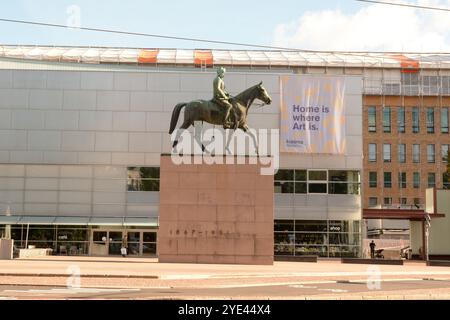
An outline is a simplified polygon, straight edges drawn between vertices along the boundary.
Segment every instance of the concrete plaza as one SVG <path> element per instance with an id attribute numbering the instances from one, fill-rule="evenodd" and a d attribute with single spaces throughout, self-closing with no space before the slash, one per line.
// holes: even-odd
<path id="1" fill-rule="evenodd" d="M 53 256 L 37 259 L 20 259 L 8 261 L 0 261 L 0 297 L 6 298 L 40 299 L 75 298 L 80 297 L 91 299 L 102 298 L 106 291 L 108 298 L 127 299 L 209 299 L 215 298 L 226 299 L 450 299 L 450 267 L 429 267 L 421 262 L 409 262 L 402 266 L 380 265 L 342 264 L 339 260 L 322 260 L 317 263 L 277 262 L 272 266 L 185 264 L 171 264 L 157 263 L 156 259 L 110 257 L 61 257 Z M 79 288 L 70 288 L 73 283 L 79 273 Z"/>

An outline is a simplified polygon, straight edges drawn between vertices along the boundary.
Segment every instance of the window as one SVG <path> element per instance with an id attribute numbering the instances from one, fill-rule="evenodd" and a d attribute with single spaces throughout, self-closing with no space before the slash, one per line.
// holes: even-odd
<path id="1" fill-rule="evenodd" d="M 420 188 L 420 173 L 418 172 L 414 172 L 413 175 L 413 187 L 417 189 L 418 188 Z"/>
<path id="2" fill-rule="evenodd" d="M 313 194 L 326 194 L 327 192 L 327 171 L 308 171 L 308 193 Z"/>
<path id="3" fill-rule="evenodd" d="M 419 73 L 402 73 L 401 76 L 402 86 L 403 92 L 401 92 L 405 95 L 418 95 L 419 93 L 419 82 L 420 84 L 419 77 Z"/>
<path id="4" fill-rule="evenodd" d="M 384 162 L 391 162 L 391 145 L 389 144 L 384 144 L 383 147 L 383 158 Z"/>
<path id="5" fill-rule="evenodd" d="M 406 161 L 406 144 L 399 144 L 398 147 L 398 161 L 401 163 L 405 163 Z"/>
<path id="6" fill-rule="evenodd" d="M 377 186 L 377 172 L 369 172 L 369 187 L 372 188 L 376 188 Z"/>
<path id="7" fill-rule="evenodd" d="M 127 187 L 128 191 L 159 191 L 160 183 L 160 169 L 157 167 L 128 167 L 128 178 Z"/>
<path id="8" fill-rule="evenodd" d="M 427 108 L 427 133 L 434 133 L 434 108 Z"/>
<path id="9" fill-rule="evenodd" d="M 369 197 L 369 207 L 376 207 L 378 204 L 378 198 L 376 197 Z"/>
<path id="10" fill-rule="evenodd" d="M 413 107 L 412 110 L 412 132 L 415 133 L 419 133 L 420 129 L 420 123 L 419 108 L 417 107 Z"/>
<path id="11" fill-rule="evenodd" d="M 398 177 L 399 188 L 406 188 L 407 183 L 406 180 L 406 172 L 399 172 Z"/>
<path id="12" fill-rule="evenodd" d="M 274 185 L 275 193 L 294 193 L 294 170 L 278 170 L 278 171 L 274 178 Z"/>
<path id="13" fill-rule="evenodd" d="M 407 198 L 402 198 L 404 197 L 400 198 L 399 199 L 399 204 L 402 205 L 406 205 L 407 203 Z"/>
<path id="14" fill-rule="evenodd" d="M 306 170 L 290 170 L 282 169 L 284 170 L 279 170 L 275 176 L 274 180 L 275 193 L 286 193 L 307 194 L 307 187 Z"/>
<path id="15" fill-rule="evenodd" d="M 397 128 L 399 133 L 405 133 L 405 107 L 398 107 L 397 110 Z"/>
<path id="16" fill-rule="evenodd" d="M 436 185 L 436 174 L 434 173 L 428 173 L 428 188 L 434 188 Z"/>
<path id="17" fill-rule="evenodd" d="M 433 144 L 429 144 L 431 145 L 427 145 L 427 162 L 430 163 L 435 163 L 435 145 Z"/>
<path id="18" fill-rule="evenodd" d="M 360 194 L 360 175 L 359 171 L 341 171 L 313 170 L 309 171 L 305 170 L 296 170 L 282 169 L 277 172 L 274 179 L 274 183 L 275 193 L 287 193 L 304 194 L 308 193 L 331 194 Z"/>
<path id="19" fill-rule="evenodd" d="M 392 132 L 391 131 L 391 108 L 389 107 L 384 107 L 383 110 L 383 132 L 388 133 Z"/>
<path id="20" fill-rule="evenodd" d="M 450 145 L 446 144 L 442 145 L 441 144 L 441 149 L 442 161 L 444 162 L 448 162 L 449 160 L 449 147 Z"/>
<path id="21" fill-rule="evenodd" d="M 384 187 L 387 188 L 391 188 L 392 186 L 392 176 L 391 172 L 384 172 Z"/>
<path id="22" fill-rule="evenodd" d="M 360 175 L 358 171 L 351 171 L 339 170 L 341 171 L 334 170 L 330 170 L 328 180 L 329 181 L 328 186 L 328 194 L 347 194 L 360 195 Z"/>
<path id="23" fill-rule="evenodd" d="M 377 160 L 377 145 L 375 144 L 369 144 L 369 162 L 376 162 Z"/>
<path id="24" fill-rule="evenodd" d="M 421 199 L 419 198 L 414 198 L 413 203 L 417 209 L 419 209 L 421 205 Z"/>
<path id="25" fill-rule="evenodd" d="M 385 197 L 383 203 L 385 204 L 383 205 L 390 206 L 392 205 L 392 198 L 390 197 Z"/>
<path id="26" fill-rule="evenodd" d="M 274 220 L 275 227 L 274 234 L 274 252 L 276 256 L 285 255 L 291 256 L 310 255 L 316 255 L 324 257 L 335 256 L 357 256 L 360 244 L 361 228 L 358 221 L 337 221 L 315 220 Z"/>
<path id="27" fill-rule="evenodd" d="M 413 147 L 413 163 L 420 163 L 420 145 L 418 144 L 414 144 Z"/>
<path id="28" fill-rule="evenodd" d="M 445 172 L 444 174 L 443 172 L 443 189 L 449 190 L 450 188 L 450 173 Z"/>
<path id="29" fill-rule="evenodd" d="M 298 194 L 306 194 L 307 192 L 307 171 L 305 170 L 295 170 L 295 193 Z"/>
<path id="30" fill-rule="evenodd" d="M 449 108 L 447 107 L 443 107 L 441 110 L 441 133 L 449 133 Z"/>
<path id="31" fill-rule="evenodd" d="M 368 109 L 368 127 L 369 132 L 376 132 L 376 107 L 374 106 L 370 106 Z"/>

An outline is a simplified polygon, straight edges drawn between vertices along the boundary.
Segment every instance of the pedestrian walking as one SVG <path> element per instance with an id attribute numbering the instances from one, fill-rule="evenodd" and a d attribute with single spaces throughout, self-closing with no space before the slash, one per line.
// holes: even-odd
<path id="1" fill-rule="evenodd" d="M 375 257 L 375 249 L 376 245 L 374 241 L 372 239 L 372 241 L 369 246 L 370 246 L 370 251 L 371 259 L 374 259 Z"/>

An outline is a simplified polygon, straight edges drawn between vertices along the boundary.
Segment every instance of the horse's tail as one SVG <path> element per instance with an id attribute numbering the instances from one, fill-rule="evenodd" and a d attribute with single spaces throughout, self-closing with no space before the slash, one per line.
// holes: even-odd
<path id="1" fill-rule="evenodd" d="M 187 105 L 186 103 L 180 103 L 175 106 L 175 107 L 172 114 L 170 126 L 169 134 L 172 134 L 174 131 L 180 115 L 181 109 Z"/>

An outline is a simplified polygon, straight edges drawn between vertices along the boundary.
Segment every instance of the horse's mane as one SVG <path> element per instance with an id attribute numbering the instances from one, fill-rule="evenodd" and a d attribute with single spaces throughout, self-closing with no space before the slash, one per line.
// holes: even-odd
<path id="1" fill-rule="evenodd" d="M 240 101 L 244 100 L 248 100 L 251 98 L 246 97 L 249 93 L 253 91 L 259 85 L 255 85 L 245 90 L 234 97 L 235 100 L 240 100 Z"/>

